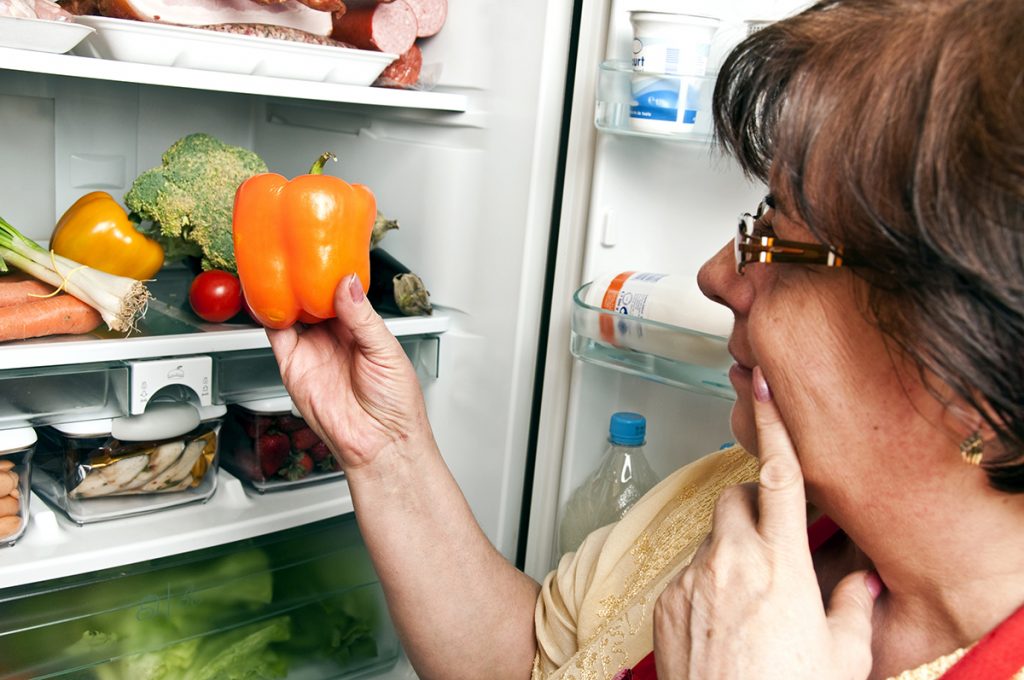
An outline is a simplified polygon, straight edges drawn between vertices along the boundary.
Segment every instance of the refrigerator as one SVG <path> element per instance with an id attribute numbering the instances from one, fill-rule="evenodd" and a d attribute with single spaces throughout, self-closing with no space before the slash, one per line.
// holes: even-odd
<path id="1" fill-rule="evenodd" d="M 660 476 L 729 442 L 730 391 L 723 366 L 702 367 L 600 342 L 586 327 L 600 311 L 581 306 L 576 291 L 603 273 L 631 270 L 695 276 L 701 264 L 732 237 L 739 212 L 752 211 L 766 190 L 712 148 L 707 107 L 717 65 L 729 47 L 758 25 L 799 9 L 794 1 L 602 0 L 500 2 L 449 0 L 446 24 L 436 36 L 421 40 L 427 87 L 400 90 L 178 65 L 156 65 L 0 46 L 0 216 L 45 246 L 57 218 L 82 194 L 103 190 L 120 200 L 138 174 L 159 164 L 162 151 L 182 136 L 199 131 L 256 152 L 272 170 L 293 178 L 327 150 L 339 157 L 325 172 L 371 187 L 381 211 L 401 224 L 380 245 L 423 277 L 435 307 L 433 315 L 386 319 L 415 365 L 439 447 L 488 538 L 512 562 L 539 580 L 555 565 L 558 520 L 570 492 L 592 471 L 606 445 L 608 418 L 615 411 L 638 411 L 648 419 L 646 454 Z M 266 494 L 255 493 L 222 469 L 209 499 L 148 514 L 81 524 L 33 492 L 27 529 L 14 545 L 0 548 L 0 601 L 21 603 L 33 613 L 5 627 L 47 641 L 45 607 L 53 607 L 53 621 L 76 620 L 75 587 L 100 579 L 107 607 L 157 608 L 182 602 L 176 593 L 153 593 L 143 574 L 166 569 L 209 573 L 223 556 L 257 547 L 272 557 L 258 569 L 276 573 L 348 559 L 357 575 L 337 588 L 365 591 L 343 607 L 364 607 L 383 632 L 374 643 L 387 661 L 342 671 L 294 667 L 289 677 L 416 677 L 398 648 L 351 522 L 354 508 L 344 479 Z M 149 396 L 166 386 L 210 407 L 284 394 L 264 331 L 253 326 L 203 323 L 188 314 L 183 302 L 190 272 L 171 266 L 158 273 L 144 331 L 125 338 L 102 334 L 0 343 L 0 429 L 144 414 Z M 679 12 L 719 18 L 695 125 L 681 134 L 637 131 L 628 122 L 633 10 Z M 293 627 L 316 598 L 307 592 L 260 619 L 291 610 Z M 46 677 L 97 677 L 89 664 L 47 671 Z M 712 303 L 689 296 L 685 312 L 698 326 Z M 726 340 L 691 332 L 722 355 Z M 187 379 L 166 377 L 182 365 Z"/>

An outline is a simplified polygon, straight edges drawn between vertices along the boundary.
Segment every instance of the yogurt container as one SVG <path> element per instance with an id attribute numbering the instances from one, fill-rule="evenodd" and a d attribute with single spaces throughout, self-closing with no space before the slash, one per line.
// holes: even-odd
<path id="1" fill-rule="evenodd" d="M 684 132 L 692 130 L 699 114 L 700 91 L 705 79 L 713 38 L 720 22 L 715 18 L 684 14 L 644 11 L 634 11 L 629 14 L 634 33 L 632 62 L 634 74 L 632 78 L 629 123 L 634 129 L 653 132 Z"/>

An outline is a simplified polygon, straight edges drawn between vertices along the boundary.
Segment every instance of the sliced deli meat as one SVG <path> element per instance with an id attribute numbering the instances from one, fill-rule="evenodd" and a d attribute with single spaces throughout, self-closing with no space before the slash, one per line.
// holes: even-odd
<path id="1" fill-rule="evenodd" d="M 417 19 L 417 37 L 429 37 L 438 33 L 444 25 L 447 15 L 447 0 L 404 0 L 411 8 Z"/>
<path id="2" fill-rule="evenodd" d="M 417 84 L 422 66 L 422 53 L 418 45 L 414 45 L 385 68 L 374 83 L 377 87 L 410 88 Z"/>
<path id="3" fill-rule="evenodd" d="M 191 26 L 227 23 L 259 23 L 293 28 L 317 35 L 327 36 L 332 32 L 332 13 L 316 10 L 296 0 L 266 5 L 248 0 L 198 0 L 194 2 L 183 2 L 179 0 L 97 0 L 97 10 L 104 16 L 115 18 L 176 24 Z"/>
<path id="4" fill-rule="evenodd" d="M 333 13 L 333 30 L 331 35 L 333 39 L 352 44 L 359 48 L 397 54 L 403 54 L 411 48 L 416 40 L 417 26 L 415 14 L 405 0 L 395 0 L 391 2 L 361 7 L 349 7 L 347 12 L 341 15 Z"/>
<path id="5" fill-rule="evenodd" d="M 267 38 L 301 43 L 336 47 L 353 48 L 351 44 L 341 42 L 326 36 L 317 35 L 289 27 L 261 24 L 228 23 L 197 26 L 195 28 L 225 33 L 254 37 Z M 0 305 L 2 305 L 2 298 L 0 298 Z"/>
<path id="6" fill-rule="evenodd" d="M 304 4 L 315 10 L 327 12 L 334 12 L 336 11 L 344 13 L 346 6 L 344 0 L 299 0 Z"/>

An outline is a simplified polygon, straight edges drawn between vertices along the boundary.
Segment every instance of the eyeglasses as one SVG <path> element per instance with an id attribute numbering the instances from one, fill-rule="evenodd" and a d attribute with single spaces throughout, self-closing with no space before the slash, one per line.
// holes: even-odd
<path id="1" fill-rule="evenodd" d="M 756 262 L 768 264 L 773 263 L 791 263 L 832 267 L 857 266 L 856 258 L 850 254 L 824 244 L 782 240 L 775 237 L 770 228 L 760 224 L 765 213 L 771 206 L 771 198 L 767 197 L 759 205 L 755 214 L 743 213 L 740 217 L 734 244 L 737 273 L 742 275 L 745 264 Z"/>

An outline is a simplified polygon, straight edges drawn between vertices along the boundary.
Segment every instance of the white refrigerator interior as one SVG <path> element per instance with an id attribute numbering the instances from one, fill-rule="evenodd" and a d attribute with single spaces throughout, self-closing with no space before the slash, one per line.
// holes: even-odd
<path id="1" fill-rule="evenodd" d="M 388 322 L 416 363 L 438 444 L 486 534 L 509 560 L 522 559 L 529 574 L 539 578 L 552 566 L 559 509 L 602 452 L 610 412 L 635 409 L 648 417 L 648 455 L 661 474 L 728 441 L 728 400 L 582 362 L 569 353 L 573 293 L 581 284 L 607 271 L 631 269 L 694 276 L 700 264 L 730 238 L 738 213 L 754 208 L 764 188 L 745 180 L 732 163 L 713 155 L 705 136 L 685 140 L 594 128 L 603 63 L 629 60 L 631 39 L 628 11 L 635 9 L 683 11 L 722 18 L 711 61 L 754 20 L 770 19 L 793 9 L 795 3 L 608 0 L 578 2 L 449 0 L 448 21 L 440 34 L 423 42 L 424 63 L 439 75 L 430 91 L 401 91 L 113 61 L 0 47 L 0 215 L 45 246 L 56 219 L 81 195 L 99 189 L 121 200 L 137 174 L 160 163 L 161 152 L 186 133 L 205 132 L 258 153 L 272 170 L 289 177 L 304 173 L 324 150 L 339 156 L 325 171 L 372 188 L 381 211 L 402 224 L 381 244 L 425 280 L 436 308 L 433 317 L 393 319 Z M 255 496 L 223 469 L 211 500 L 143 516 L 79 526 L 33 495 L 29 528 L 14 546 L 0 549 L 0 595 L 4 590 L 209 548 L 351 513 L 351 499 L 344 481 Z M 268 357 L 263 330 L 194 323 L 186 332 L 121 339 L 40 340 L 0 344 L 0 379 L 20 390 L 41 375 L 50 393 L 34 394 L 36 411 L 15 414 L 37 426 L 72 419 L 72 412 L 100 418 L 129 414 L 136 362 L 213 355 L 215 373 L 236 358 Z M 99 393 L 60 390 L 62 375 L 101 375 Z M 383 677 L 413 677 L 404 661 Z M 283 394 L 271 371 L 265 388 Z M 5 428 L 16 418 L 0 413 Z"/>

